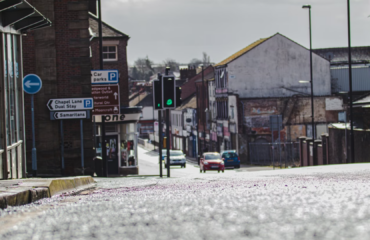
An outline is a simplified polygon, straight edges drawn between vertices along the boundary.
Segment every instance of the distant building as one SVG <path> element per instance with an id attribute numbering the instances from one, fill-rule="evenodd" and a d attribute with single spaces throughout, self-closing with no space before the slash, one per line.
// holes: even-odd
<path id="1" fill-rule="evenodd" d="M 255 156 L 262 156 L 268 149 L 263 148 L 255 149 L 252 156 L 250 151 L 251 143 L 263 143 L 296 141 L 298 136 L 312 136 L 310 99 L 311 91 L 309 83 L 300 83 L 300 80 L 310 80 L 310 54 L 309 50 L 278 33 L 270 37 L 261 39 L 242 49 L 219 63 L 215 65 L 215 107 L 216 123 L 212 130 L 217 132 L 218 146 L 219 151 L 234 149 L 238 150 L 242 162 L 252 162 Z M 313 53 L 314 102 L 315 108 L 314 116 L 316 137 L 319 137 L 321 133 L 327 132 L 327 124 L 338 121 L 338 111 L 343 110 L 343 102 L 341 97 L 331 97 L 330 62 L 321 56 Z M 281 132 L 270 130 L 270 117 L 281 115 L 282 125 Z"/>
<path id="2" fill-rule="evenodd" d="M 348 47 L 342 47 L 340 48 L 336 48 L 314 49 L 313 51 L 317 54 L 328 60 L 330 63 L 331 80 L 332 88 L 332 93 L 341 93 L 349 91 L 349 72 L 348 65 L 349 61 L 348 56 Z M 364 94 L 370 90 L 370 83 L 368 79 L 370 78 L 370 46 L 362 46 L 360 47 L 351 47 L 352 57 L 352 77 L 353 85 L 352 83 L 353 91 L 355 96 L 360 96 Z"/>

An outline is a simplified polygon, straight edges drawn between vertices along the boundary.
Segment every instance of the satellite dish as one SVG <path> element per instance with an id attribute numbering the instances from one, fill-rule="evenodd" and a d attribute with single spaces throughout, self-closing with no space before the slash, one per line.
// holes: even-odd
<path id="1" fill-rule="evenodd" d="M 224 71 L 222 71 L 220 78 L 223 78 L 224 74 Z"/>

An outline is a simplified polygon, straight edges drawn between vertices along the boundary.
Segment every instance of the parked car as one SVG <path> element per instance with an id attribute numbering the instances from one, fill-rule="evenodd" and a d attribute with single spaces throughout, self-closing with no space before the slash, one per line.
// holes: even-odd
<path id="1" fill-rule="evenodd" d="M 235 168 L 240 168 L 240 159 L 236 151 L 237 150 L 226 150 L 221 152 L 221 156 L 224 161 L 225 167 L 229 167 L 232 166 Z"/>
<path id="2" fill-rule="evenodd" d="M 166 149 L 162 149 L 162 161 L 166 159 L 167 154 L 167 150 Z M 170 151 L 171 151 L 171 150 L 170 149 Z"/>
<path id="3" fill-rule="evenodd" d="M 180 165 L 182 167 L 186 168 L 186 158 L 184 153 L 180 150 L 170 150 L 170 165 Z M 166 158 L 165 161 L 165 167 L 167 168 Z"/>
<path id="4" fill-rule="evenodd" d="M 224 162 L 222 159 L 220 154 L 216 152 L 206 152 L 205 154 L 204 152 L 200 159 L 200 170 L 201 174 L 203 170 L 204 174 L 207 170 L 214 170 L 220 172 L 220 171 L 224 172 L 225 166 L 224 167 Z"/>

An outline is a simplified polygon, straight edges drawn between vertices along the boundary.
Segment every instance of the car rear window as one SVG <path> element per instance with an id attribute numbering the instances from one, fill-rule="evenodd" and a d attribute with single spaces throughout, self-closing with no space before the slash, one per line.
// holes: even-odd
<path id="1" fill-rule="evenodd" d="M 220 154 L 216 153 L 212 154 L 206 154 L 205 156 L 205 160 L 220 159 Z"/>
<path id="2" fill-rule="evenodd" d="M 170 156 L 180 156 L 184 155 L 182 151 L 171 151 L 170 154 Z"/>
<path id="3" fill-rule="evenodd" d="M 223 154 L 223 158 L 233 158 L 238 157 L 237 153 L 233 152 L 228 152 Z"/>

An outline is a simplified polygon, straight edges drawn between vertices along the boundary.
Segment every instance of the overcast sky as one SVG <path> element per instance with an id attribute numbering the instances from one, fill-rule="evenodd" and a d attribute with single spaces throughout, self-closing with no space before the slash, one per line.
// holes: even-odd
<path id="1" fill-rule="evenodd" d="M 194 0 L 102 0 L 103 20 L 114 27 L 130 36 L 128 47 L 128 60 L 130 65 L 138 58 L 147 56 L 157 64 L 168 58 L 172 58 L 181 63 L 187 63 L 194 58 L 202 59 L 202 52 L 206 52 L 210 57 L 212 62 L 218 63 L 232 54 L 259 39 L 271 36 L 278 32 L 306 47 L 309 47 L 309 31 L 308 10 L 302 9 L 302 5 L 309 3 L 312 7 L 312 40 L 313 48 L 343 47 L 348 46 L 347 33 L 347 0 Z M 351 0 L 351 9 L 352 46 L 361 46 L 370 45 L 370 0 Z"/>

